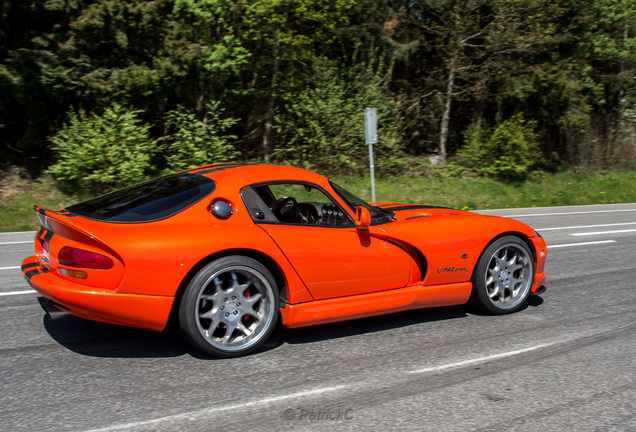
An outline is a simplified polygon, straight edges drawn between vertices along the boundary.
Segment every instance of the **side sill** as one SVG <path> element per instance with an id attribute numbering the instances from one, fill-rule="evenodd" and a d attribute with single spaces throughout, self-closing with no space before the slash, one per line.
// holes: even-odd
<path id="1" fill-rule="evenodd" d="M 356 319 L 421 308 L 457 305 L 466 303 L 470 296 L 472 285 L 469 281 L 460 283 L 429 286 L 414 286 L 398 289 L 346 297 L 321 300 L 297 304 L 288 304 L 285 308 L 280 310 L 283 326 L 290 328 L 294 328 Z"/>

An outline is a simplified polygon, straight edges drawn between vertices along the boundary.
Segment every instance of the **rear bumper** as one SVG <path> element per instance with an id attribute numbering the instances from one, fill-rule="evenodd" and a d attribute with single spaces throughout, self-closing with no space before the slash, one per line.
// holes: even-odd
<path id="1" fill-rule="evenodd" d="M 22 269 L 23 275 L 30 285 L 34 289 L 58 309 L 83 318 L 108 323 L 149 329 L 159 331 L 163 330 L 167 324 L 174 299 L 173 297 L 141 295 L 135 294 L 122 294 L 115 291 L 90 287 L 64 280 L 48 272 L 48 269 L 40 264 L 34 255 L 25 259 L 22 263 Z"/>

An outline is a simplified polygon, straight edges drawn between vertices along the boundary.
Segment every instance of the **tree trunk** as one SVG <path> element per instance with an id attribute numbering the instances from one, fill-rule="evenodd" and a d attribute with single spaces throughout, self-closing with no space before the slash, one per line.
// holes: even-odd
<path id="1" fill-rule="evenodd" d="M 439 156 L 442 162 L 445 162 L 447 158 L 447 146 L 449 131 L 449 125 L 453 92 L 456 70 L 456 66 L 458 55 L 458 47 L 453 52 L 450 64 L 445 98 L 443 115 L 442 118 L 440 131 L 439 152 Z"/>
<path id="2" fill-rule="evenodd" d="M 274 47 L 271 83 L 270 90 L 270 95 L 267 112 L 267 116 L 264 129 L 263 140 L 263 162 L 268 163 L 270 159 L 271 149 L 271 132 L 273 127 L 276 98 L 276 89 L 279 67 L 279 56 L 280 42 L 277 33 Z"/>

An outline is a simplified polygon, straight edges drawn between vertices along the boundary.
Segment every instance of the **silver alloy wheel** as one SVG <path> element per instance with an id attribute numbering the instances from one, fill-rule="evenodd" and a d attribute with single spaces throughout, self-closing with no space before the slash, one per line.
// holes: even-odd
<path id="1" fill-rule="evenodd" d="M 220 350 L 230 352 L 248 349 L 258 343 L 263 337 L 271 326 L 275 315 L 275 300 L 272 287 L 265 276 L 255 269 L 247 266 L 235 265 L 220 269 L 209 277 L 202 285 L 198 293 L 194 308 L 197 326 L 201 335 L 206 339 L 207 343 Z"/>
<path id="2" fill-rule="evenodd" d="M 485 276 L 485 282 L 486 292 L 490 301 L 498 308 L 506 310 L 514 308 L 526 299 L 528 293 L 531 287 L 533 266 L 533 262 L 527 250 L 524 248 L 514 243 L 507 243 L 498 248 L 491 257 L 487 266 Z"/>

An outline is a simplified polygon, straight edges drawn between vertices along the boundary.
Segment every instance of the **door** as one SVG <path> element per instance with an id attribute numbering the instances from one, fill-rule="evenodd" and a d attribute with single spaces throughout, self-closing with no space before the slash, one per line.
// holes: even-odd
<path id="1" fill-rule="evenodd" d="M 255 222 L 268 233 L 285 255 L 307 287 L 314 299 L 323 299 L 367 293 L 404 287 L 409 282 L 410 258 L 403 249 L 387 241 L 383 230 L 378 226 L 369 227 L 369 231 L 358 231 L 350 215 L 316 185 L 303 183 L 256 184 L 249 191 L 244 190 L 242 194 Z"/>

